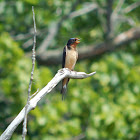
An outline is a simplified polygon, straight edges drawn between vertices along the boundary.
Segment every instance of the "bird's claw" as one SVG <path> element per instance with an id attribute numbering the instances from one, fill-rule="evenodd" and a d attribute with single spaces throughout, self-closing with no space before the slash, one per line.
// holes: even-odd
<path id="1" fill-rule="evenodd" d="M 64 74 L 64 71 L 65 70 L 61 69 L 57 71 L 61 74 Z"/>

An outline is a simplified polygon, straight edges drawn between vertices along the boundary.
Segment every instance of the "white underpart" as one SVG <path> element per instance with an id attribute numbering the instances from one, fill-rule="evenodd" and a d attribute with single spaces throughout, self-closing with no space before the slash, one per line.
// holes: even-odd
<path id="1" fill-rule="evenodd" d="M 76 50 L 67 50 L 66 58 L 65 67 L 66 68 L 68 68 L 72 70 L 74 69 L 78 56 L 78 54 Z"/>

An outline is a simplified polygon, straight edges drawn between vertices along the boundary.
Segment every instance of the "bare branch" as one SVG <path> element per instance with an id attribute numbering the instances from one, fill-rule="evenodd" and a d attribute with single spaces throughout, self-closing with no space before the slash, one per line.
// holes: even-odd
<path id="1" fill-rule="evenodd" d="M 31 33 L 26 33 L 28 34 L 19 34 L 15 36 L 13 36 L 11 37 L 15 40 L 23 40 L 27 39 L 31 37 Z"/>
<path id="2" fill-rule="evenodd" d="M 119 15 L 117 18 L 117 19 L 121 24 L 121 22 L 125 22 L 126 24 L 126 22 L 130 24 L 131 26 L 135 26 L 135 21 L 131 18 L 133 17 L 128 17 L 124 15 Z M 116 20 L 116 25 L 118 23 Z"/>
<path id="3" fill-rule="evenodd" d="M 124 9 L 122 7 L 125 1 L 126 0 L 119 0 L 118 4 L 112 14 L 112 19 L 113 27 L 112 25 L 113 29 L 112 27 L 113 31 L 115 27 L 115 24 L 116 26 L 118 22 L 126 22 L 130 24 L 132 26 L 136 25 L 135 24 L 134 20 L 130 17 L 125 16 L 125 14 L 129 13 L 130 12 L 136 8 L 140 6 L 140 2 L 139 1 L 134 3 L 130 5 Z"/>
<path id="4" fill-rule="evenodd" d="M 81 140 L 85 138 L 85 134 L 83 133 L 81 133 L 81 134 L 72 138 L 66 140 Z"/>
<path id="5" fill-rule="evenodd" d="M 46 51 L 46 50 L 49 46 L 56 35 L 59 29 L 59 24 L 62 24 L 58 22 L 55 23 L 51 23 L 51 26 L 49 28 L 48 34 L 44 39 L 41 44 L 38 50 L 37 51 L 38 54 L 40 54 L 44 51 Z"/>
<path id="6" fill-rule="evenodd" d="M 73 12 L 71 14 L 70 12 L 69 18 L 75 18 L 82 15 L 90 12 L 98 8 L 98 5 L 94 3 L 81 9 Z"/>
<path id="7" fill-rule="evenodd" d="M 123 3 L 124 5 L 125 0 L 119 0 L 117 5 L 113 12 L 113 14 L 116 14 L 120 12 L 122 8 Z"/>
<path id="8" fill-rule="evenodd" d="M 30 99 L 36 95 L 39 91 L 39 87 L 36 92 L 30 96 Z"/>
<path id="9" fill-rule="evenodd" d="M 113 9 L 112 16 L 112 24 L 113 24 L 112 28 L 113 32 L 115 30 L 115 26 L 118 22 L 118 18 L 120 17 L 120 14 L 122 10 L 122 5 L 124 4 L 125 0 L 118 0 L 118 3 L 114 10 Z M 121 15 L 122 15 L 122 14 L 121 13 Z"/>
<path id="10" fill-rule="evenodd" d="M 27 114 L 36 107 L 38 102 L 55 87 L 61 80 L 67 77 L 74 79 L 83 79 L 91 76 L 95 74 L 97 72 L 93 72 L 89 74 L 87 74 L 84 72 L 80 72 L 72 71 L 66 68 L 62 68 L 64 69 L 60 69 L 51 81 L 39 92 L 29 101 L 29 104 L 27 110 Z M 25 106 L 17 116 L 11 123 L 7 128 L 2 134 L 0 138 L 0 140 L 9 140 L 11 137 L 13 133 L 18 126 L 23 120 L 25 115 Z"/>
<path id="11" fill-rule="evenodd" d="M 32 45 L 32 38 L 28 39 L 24 44 L 23 42 L 23 48 L 27 48 Z"/>
<path id="12" fill-rule="evenodd" d="M 138 1 L 130 5 L 123 10 L 124 13 L 128 13 L 135 9 L 136 8 L 140 6 L 140 1 Z"/>
<path id="13" fill-rule="evenodd" d="M 22 139 L 25 140 L 25 139 L 27 132 L 27 114 L 28 114 L 27 110 L 29 105 L 30 97 L 31 88 L 33 79 L 33 75 L 35 66 L 35 54 L 36 40 L 36 27 L 35 18 L 34 7 L 32 6 L 33 17 L 34 27 L 34 37 L 33 42 L 32 57 L 32 68 L 30 80 L 28 90 L 28 94 L 27 103 L 25 107 L 25 113 L 23 125 Z"/>
<path id="14" fill-rule="evenodd" d="M 107 0 L 107 11 L 106 22 L 107 20 L 106 25 L 106 29 L 107 27 L 106 32 L 106 39 L 110 39 L 112 35 L 112 10 L 113 12 L 112 8 L 113 4 L 113 0 Z"/>

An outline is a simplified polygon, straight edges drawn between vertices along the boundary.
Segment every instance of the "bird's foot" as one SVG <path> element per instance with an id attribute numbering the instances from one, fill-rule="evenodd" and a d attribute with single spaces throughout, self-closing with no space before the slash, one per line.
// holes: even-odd
<path id="1" fill-rule="evenodd" d="M 63 68 L 57 71 L 61 74 L 64 74 L 65 72 L 65 70 L 67 70 L 71 72 L 71 70 L 67 68 Z"/>
<path id="2" fill-rule="evenodd" d="M 63 68 L 57 71 L 61 74 L 64 74 L 64 72 Z"/>

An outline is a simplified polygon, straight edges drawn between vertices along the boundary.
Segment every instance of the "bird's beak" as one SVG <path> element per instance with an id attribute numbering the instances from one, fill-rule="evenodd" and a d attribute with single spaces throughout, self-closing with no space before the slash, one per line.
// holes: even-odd
<path id="1" fill-rule="evenodd" d="M 79 44 L 80 43 L 80 39 L 77 38 L 76 40 L 76 44 Z"/>

